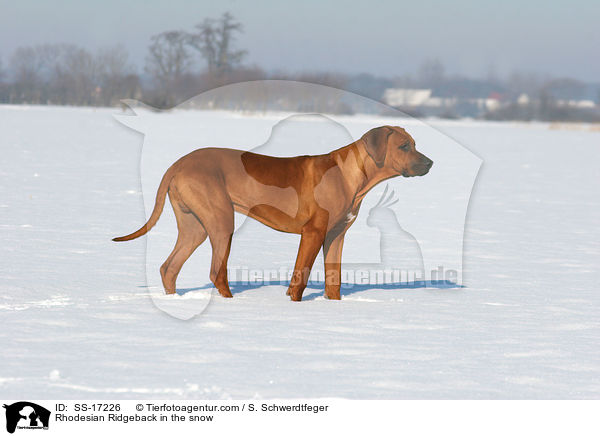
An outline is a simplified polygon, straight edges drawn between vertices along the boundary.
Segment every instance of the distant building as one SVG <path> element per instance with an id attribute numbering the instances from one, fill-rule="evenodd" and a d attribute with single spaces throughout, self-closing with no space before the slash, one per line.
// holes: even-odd
<path id="1" fill-rule="evenodd" d="M 595 108 L 596 105 L 594 101 L 586 99 L 580 100 L 568 100 L 560 99 L 555 102 L 559 106 L 566 106 L 576 108 L 586 109 L 590 109 Z"/>
<path id="2" fill-rule="evenodd" d="M 562 79 L 549 82 L 540 90 L 534 90 L 534 94 L 523 93 L 516 94 L 505 88 L 501 84 L 487 81 L 459 77 L 446 80 L 431 88 L 387 88 L 383 93 L 383 101 L 388 105 L 414 116 L 459 118 L 457 117 L 488 118 L 514 116 L 530 119 L 534 117 L 567 117 L 566 113 L 587 113 L 586 117 L 582 118 L 580 114 L 578 119 L 598 119 L 600 115 L 600 86 L 586 84 L 569 79 Z M 549 111 L 549 108 L 560 108 L 562 112 Z"/>
<path id="3" fill-rule="evenodd" d="M 600 97 L 600 92 L 598 85 L 588 84 L 572 79 L 555 79 L 544 85 L 544 91 L 553 98 L 557 106 L 584 109 L 593 109 L 597 106 L 596 102 Z"/>
<path id="4" fill-rule="evenodd" d="M 455 94 L 450 89 L 429 89 L 407 88 L 389 88 L 384 91 L 383 101 L 390 106 L 403 110 L 428 116 L 464 116 L 471 117 L 478 116 L 484 112 L 497 110 L 501 105 L 502 95 L 496 92 L 487 92 L 483 95 L 475 93 L 465 94 L 464 90 L 460 90 Z"/>
<path id="5" fill-rule="evenodd" d="M 525 93 L 521 93 L 523 94 L 520 94 L 516 101 L 518 105 L 525 106 L 529 104 L 531 100 L 529 96 Z"/>
<path id="6" fill-rule="evenodd" d="M 389 88 L 384 91 L 383 99 L 386 104 L 393 107 L 415 107 L 425 105 L 431 97 L 432 91 L 431 89 L 420 89 L 398 88 Z"/>

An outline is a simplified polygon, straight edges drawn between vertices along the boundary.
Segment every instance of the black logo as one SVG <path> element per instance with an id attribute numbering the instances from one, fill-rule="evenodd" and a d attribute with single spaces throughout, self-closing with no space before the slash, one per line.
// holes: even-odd
<path id="1" fill-rule="evenodd" d="M 50 415 L 50 411 L 34 403 L 22 401 L 3 406 L 6 410 L 6 428 L 9 433 L 14 433 L 16 428 L 23 429 L 48 429 Z"/>

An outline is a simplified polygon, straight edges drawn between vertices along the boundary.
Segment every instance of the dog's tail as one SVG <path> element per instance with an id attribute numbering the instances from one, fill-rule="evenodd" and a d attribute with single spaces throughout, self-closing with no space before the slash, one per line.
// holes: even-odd
<path id="1" fill-rule="evenodd" d="M 117 242 L 132 240 L 139 237 L 147 233 L 157 222 L 161 214 L 164 207 L 166 195 L 169 189 L 170 182 L 172 178 L 172 166 L 164 175 L 160 183 L 157 193 L 154 208 L 150 217 L 146 223 L 138 230 L 128 235 L 114 238 L 111 240 Z"/>

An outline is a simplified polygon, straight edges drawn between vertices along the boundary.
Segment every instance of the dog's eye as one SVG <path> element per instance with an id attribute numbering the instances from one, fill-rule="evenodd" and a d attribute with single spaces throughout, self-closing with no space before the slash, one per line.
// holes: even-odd
<path id="1" fill-rule="evenodd" d="M 398 147 L 400 149 L 404 151 L 407 151 L 409 148 L 409 143 L 406 143 Z"/>

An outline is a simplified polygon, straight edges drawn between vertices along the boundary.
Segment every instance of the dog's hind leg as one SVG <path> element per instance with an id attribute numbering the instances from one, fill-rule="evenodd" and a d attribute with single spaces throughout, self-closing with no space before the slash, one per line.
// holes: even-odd
<path id="1" fill-rule="evenodd" d="M 197 184 L 191 183 L 186 187 L 192 195 L 186 198 L 192 201 L 186 201 L 186 206 L 198 217 L 207 233 L 212 247 L 212 259 L 210 273 L 210 278 L 221 295 L 227 298 L 232 298 L 227 277 L 227 263 L 230 252 L 232 237 L 234 230 L 234 209 L 230 198 L 224 187 L 213 184 Z"/>
<path id="2" fill-rule="evenodd" d="M 177 240 L 174 249 L 160 269 L 163 285 L 167 294 L 171 294 L 175 293 L 176 287 L 176 279 L 183 265 L 195 250 L 206 239 L 207 234 L 201 222 L 189 211 L 182 210 L 177 201 L 173 201 L 170 195 L 177 222 L 178 232 Z"/>

